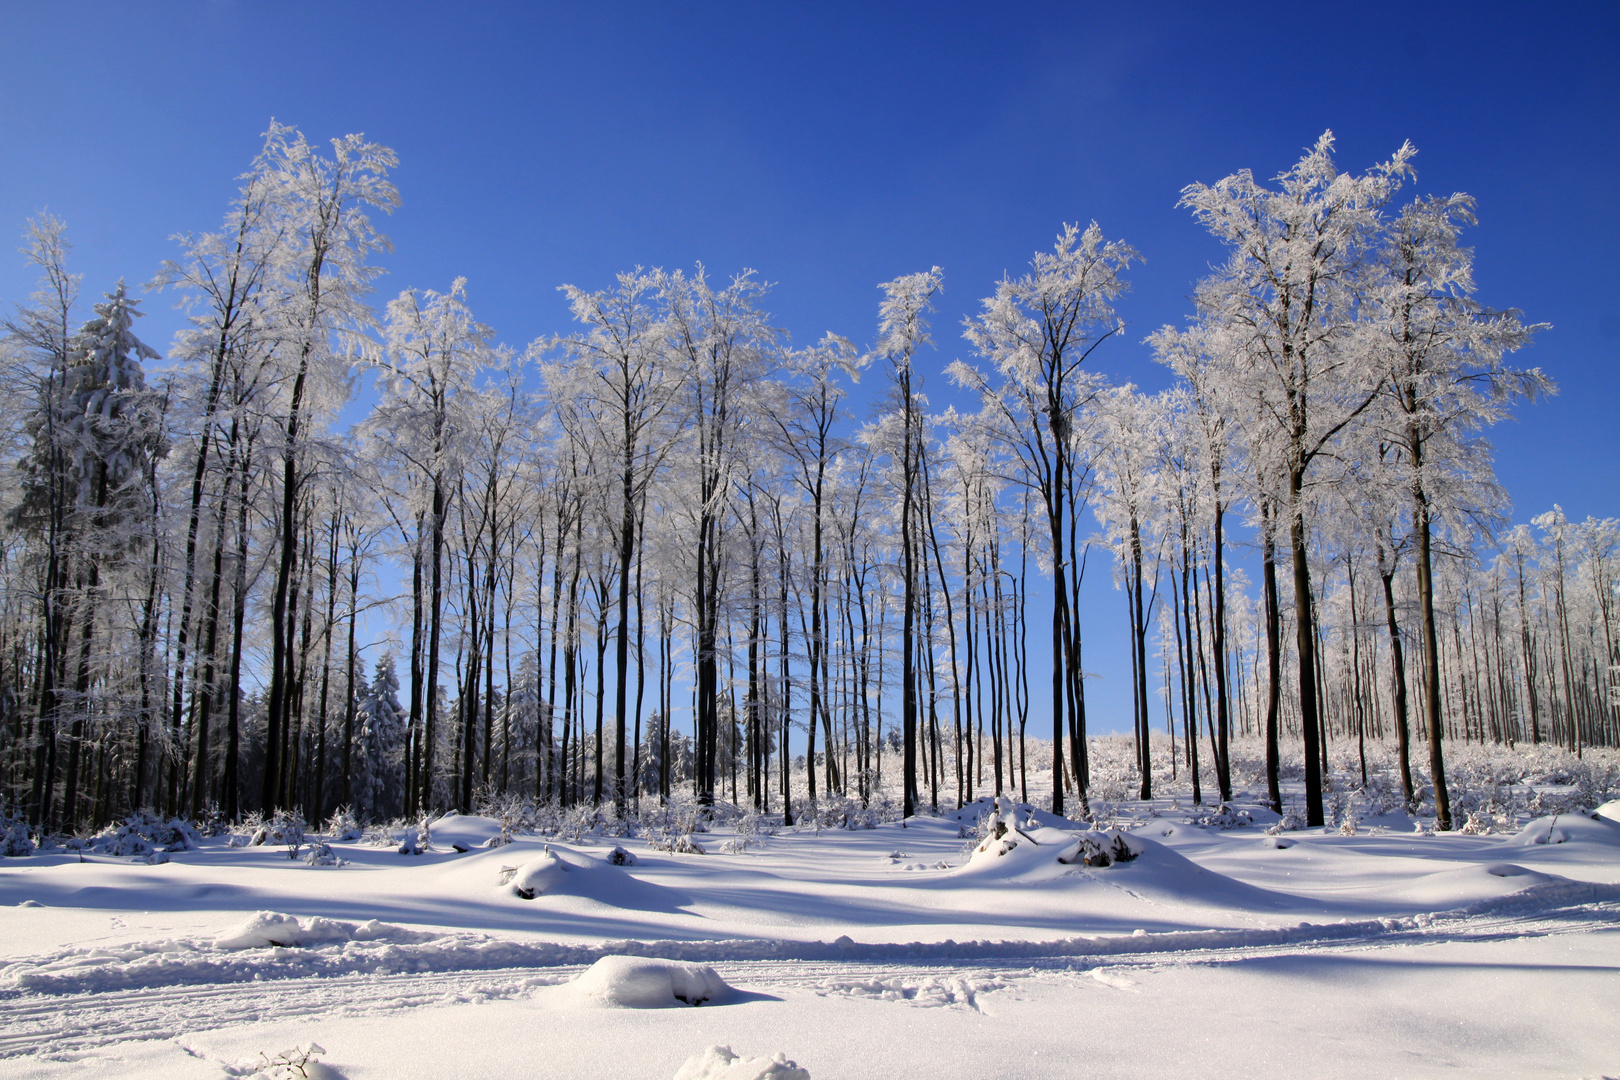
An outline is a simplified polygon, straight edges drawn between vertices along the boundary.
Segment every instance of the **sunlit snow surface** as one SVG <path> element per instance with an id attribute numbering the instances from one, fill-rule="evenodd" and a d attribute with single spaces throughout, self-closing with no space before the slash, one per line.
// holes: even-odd
<path id="1" fill-rule="evenodd" d="M 1542 817 L 1498 835 L 1313 830 L 1213 829 L 1164 804 L 1113 831 L 1091 830 L 1024 807 L 1006 807 L 1007 832 L 974 850 L 982 803 L 955 814 L 860 830 L 786 829 L 726 855 L 727 827 L 697 836 L 709 854 L 660 853 L 638 837 L 585 836 L 579 844 L 532 836 L 487 848 L 499 824 L 470 816 L 437 822 L 426 854 L 333 841 L 344 866 L 310 866 L 277 847 L 231 847 L 219 836 L 158 866 L 105 855 L 50 854 L 0 860 L 0 1076 L 220 1077 L 314 1041 L 327 1076 L 395 1078 L 529 1075 L 562 1077 L 787 1076 L 844 1077 L 1620 1075 L 1620 821 L 1569 814 Z M 1116 841 L 1118 859 L 1088 867 L 1085 856 Z"/>

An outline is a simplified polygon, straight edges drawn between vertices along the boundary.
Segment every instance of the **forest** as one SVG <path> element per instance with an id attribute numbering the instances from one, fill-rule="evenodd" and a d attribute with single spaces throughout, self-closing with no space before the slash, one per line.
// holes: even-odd
<path id="1" fill-rule="evenodd" d="M 609 282 L 563 285 L 573 323 L 518 349 L 475 319 L 465 281 L 378 297 L 396 154 L 355 134 L 320 144 L 274 122 L 214 232 L 181 235 L 139 300 L 123 282 L 88 287 L 74 272 L 67 225 L 44 213 L 27 224 L 23 251 L 40 285 L 3 316 L 4 461 L 0 479 L 0 811 L 42 834 L 92 829 L 139 809 L 205 821 L 292 810 L 317 821 L 345 806 L 362 822 L 468 809 L 498 796 L 619 810 L 678 790 L 792 817 L 828 796 L 874 803 L 897 789 L 900 816 L 950 809 L 985 793 L 1028 795 L 1033 766 L 1055 814 L 1089 814 L 1086 636 L 1128 634 L 1139 796 L 1153 796 L 1153 739 L 1169 737 L 1200 802 L 1230 799 L 1232 741 L 1263 740 L 1270 806 L 1280 810 L 1283 748 L 1302 755 L 1306 823 L 1322 825 L 1328 746 L 1393 745 L 1403 797 L 1454 828 L 1445 769 L 1448 742 L 1614 747 L 1620 737 L 1620 521 L 1569 521 L 1557 507 L 1514 525 L 1484 430 L 1555 384 L 1514 359 L 1546 326 L 1475 300 L 1469 195 L 1412 197 L 1411 145 L 1357 174 L 1338 168 L 1331 132 L 1269 181 L 1245 171 L 1182 189 L 1181 207 L 1227 254 L 1192 290 L 1192 318 L 1144 336 L 1115 312 L 1139 252 L 1092 225 L 1064 224 L 1023 273 L 997 282 L 964 327 L 930 327 L 938 266 L 881 283 L 875 325 L 796 347 L 769 316 L 769 286 L 756 272 L 632 268 Z M 1170 389 L 1150 394 L 1100 375 L 1099 357 L 1144 347 L 1174 375 Z M 1081 627 L 1080 589 L 1086 572 L 1112 576 L 1125 618 Z M 141 304 L 182 303 L 188 328 L 167 346 L 140 338 Z M 960 334 L 962 360 L 938 366 L 929 343 Z M 928 387 L 950 387 L 975 407 L 932 409 Z"/>

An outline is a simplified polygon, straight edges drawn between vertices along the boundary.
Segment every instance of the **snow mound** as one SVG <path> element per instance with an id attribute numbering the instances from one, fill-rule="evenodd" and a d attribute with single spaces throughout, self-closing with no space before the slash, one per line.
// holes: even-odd
<path id="1" fill-rule="evenodd" d="M 375 920 L 354 923 L 314 916 L 301 920 L 293 916 L 262 909 L 234 927 L 217 935 L 214 940 L 215 947 L 227 950 L 278 947 L 283 948 L 308 947 L 357 941 L 381 941 L 412 944 L 435 939 L 439 935 L 407 929 Z"/>
<path id="2" fill-rule="evenodd" d="M 972 826 L 993 813 L 1011 825 L 1016 822 L 1024 827 L 1046 827 L 1070 829 L 1074 828 L 1074 822 L 1060 815 L 1056 815 L 1027 802 L 1017 802 L 1005 796 L 982 796 L 942 815 L 945 820 L 957 822 L 965 826 Z"/>
<path id="3" fill-rule="evenodd" d="M 1620 799 L 1608 801 L 1595 809 L 1595 816 L 1606 820 L 1620 823 Z"/>
<path id="4" fill-rule="evenodd" d="M 655 958 L 609 955 L 598 960 L 575 980 L 573 989 L 603 1005 L 630 1008 L 659 1008 L 680 1005 L 695 1006 L 723 999 L 732 990 L 711 967 L 701 964 Z M 731 1073 L 715 1074 L 730 1077 Z"/>
<path id="5" fill-rule="evenodd" d="M 1578 841 L 1620 846 L 1620 823 L 1608 820 L 1594 820 L 1578 814 L 1560 814 L 1535 818 L 1506 842 L 1511 845 L 1529 846 L 1559 844 Z"/>
<path id="6" fill-rule="evenodd" d="M 1363 817 L 1358 824 L 1369 829 L 1382 828 L 1396 834 L 1410 834 L 1421 826 L 1417 819 L 1401 810 L 1392 810 L 1384 813 Z"/>
<path id="7" fill-rule="evenodd" d="M 429 833 L 433 844 L 451 847 L 458 851 L 467 851 L 487 845 L 488 841 L 501 835 L 502 827 L 499 821 L 483 816 L 450 814 L 429 823 Z"/>
<path id="8" fill-rule="evenodd" d="M 674 1080 L 810 1080 L 810 1074 L 779 1052 L 768 1058 L 744 1058 L 734 1053 L 729 1046 L 710 1046 L 701 1054 L 691 1057 L 675 1074 Z"/>
<path id="9" fill-rule="evenodd" d="M 1491 876 L 1503 878 L 1529 876 L 1533 879 L 1550 880 L 1546 875 L 1542 875 L 1516 864 L 1506 863 L 1497 863 L 1484 866 L 1485 873 Z"/>
<path id="10" fill-rule="evenodd" d="M 520 900 L 531 901 L 540 898 L 575 898 L 618 909 L 674 913 L 690 903 L 690 898 L 676 889 L 637 878 L 624 869 L 613 857 L 601 858 L 549 844 L 537 855 L 514 866 L 513 852 L 517 844 L 457 860 L 461 869 L 453 872 L 462 882 L 478 882 L 480 886 L 496 885 Z M 635 859 L 628 851 L 621 858 Z"/>
<path id="11" fill-rule="evenodd" d="M 548 847 L 543 854 L 514 868 L 503 867 L 500 875 L 512 893 L 520 899 L 531 900 L 542 894 L 568 891 L 566 877 L 577 869 L 589 872 L 589 868 L 577 864 L 573 865 Z"/>
<path id="12" fill-rule="evenodd" d="M 1001 884 L 1084 890 L 1124 888 L 1140 899 L 1156 902 L 1193 903 L 1201 907 L 1273 911 L 1299 907 L 1300 899 L 1249 884 L 1202 866 L 1164 844 L 1138 833 L 1109 830 L 1071 831 L 1057 828 L 1033 828 L 1026 830 L 1008 829 L 999 837 L 987 836 L 963 867 L 933 880 L 964 885 Z"/>
<path id="13" fill-rule="evenodd" d="M 990 876 L 1004 878 L 1036 879 L 1062 876 L 1075 867 L 1104 867 L 1132 861 L 1147 850 L 1146 841 L 1115 830 L 1076 832 L 1050 827 L 1033 827 L 1025 830 L 1009 826 L 994 812 L 990 818 L 988 835 L 976 848 L 966 864 L 956 873 L 974 876 Z"/>
<path id="14" fill-rule="evenodd" d="M 1211 838 L 1212 830 L 1202 825 L 1165 819 L 1154 819 L 1135 830 L 1136 835 L 1150 837 L 1157 841 L 1206 841 Z"/>

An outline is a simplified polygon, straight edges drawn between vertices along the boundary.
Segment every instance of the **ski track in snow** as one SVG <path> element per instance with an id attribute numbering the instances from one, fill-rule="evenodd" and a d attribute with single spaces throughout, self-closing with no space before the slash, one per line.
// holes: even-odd
<path id="1" fill-rule="evenodd" d="M 1620 928 L 1620 897 L 1527 909 L 1530 898 L 1516 895 L 1477 910 L 1401 919 L 1302 926 L 1287 929 L 1199 931 L 1049 942 L 993 942 L 890 945 L 760 942 L 611 942 L 598 946 L 500 944 L 537 953 L 530 964 L 439 971 L 310 973 L 305 964 L 253 981 L 216 982 L 171 980 L 121 990 L 12 989 L 0 992 L 0 1059 L 32 1054 L 65 1061 L 99 1047 L 132 1040 L 178 1040 L 192 1033 L 247 1023 L 362 1015 L 519 998 L 568 981 L 597 956 L 626 953 L 711 962 L 739 991 L 834 995 L 923 1006 L 993 1011 L 982 998 L 1031 978 L 1085 978 L 1117 991 L 1133 991 L 1132 973 L 1178 965 L 1235 963 L 1261 957 L 1581 933 Z M 322 951 L 318 949 L 245 950 L 248 960 Z M 505 952 L 485 948 L 486 960 Z"/>

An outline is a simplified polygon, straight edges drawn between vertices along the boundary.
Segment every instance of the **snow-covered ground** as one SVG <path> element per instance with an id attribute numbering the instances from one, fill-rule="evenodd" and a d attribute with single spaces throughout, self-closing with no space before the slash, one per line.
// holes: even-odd
<path id="1" fill-rule="evenodd" d="M 1109 829 L 1084 827 L 1020 803 L 988 822 L 985 800 L 948 815 L 858 829 L 770 829 L 755 819 L 692 834 L 703 854 L 657 851 L 647 836 L 582 834 L 575 843 L 531 834 L 492 848 L 500 823 L 471 815 L 436 821 L 425 853 L 326 838 L 339 865 L 311 865 L 279 845 L 235 846 L 221 834 L 151 865 L 138 858 L 60 851 L 0 861 L 0 1077 L 219 1076 L 741 1078 L 1184 1076 L 1620 1076 L 1620 822 L 1578 813 L 1540 815 L 1486 834 L 1425 835 L 1421 818 L 1363 812 L 1350 830 L 1269 830 L 1266 813 L 1249 804 L 1250 825 L 1166 800 L 1111 807 Z"/>

